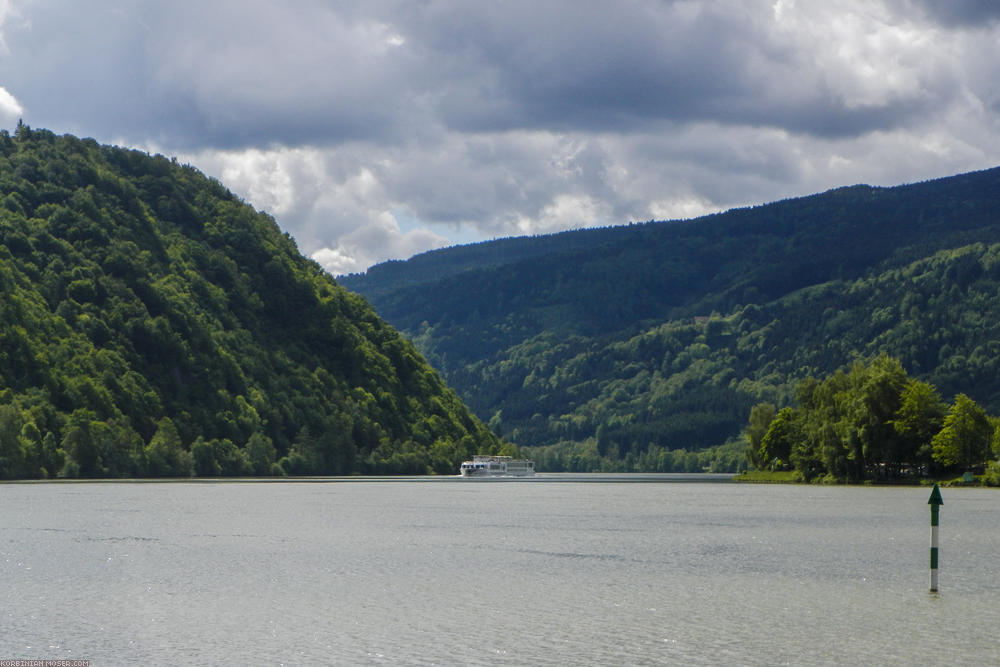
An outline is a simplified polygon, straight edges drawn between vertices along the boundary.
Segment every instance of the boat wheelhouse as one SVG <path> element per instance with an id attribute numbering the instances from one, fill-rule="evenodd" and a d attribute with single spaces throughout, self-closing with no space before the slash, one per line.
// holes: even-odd
<path id="1" fill-rule="evenodd" d="M 460 473 L 462 477 L 526 477 L 534 475 L 534 462 L 526 459 L 515 459 L 509 456 L 493 456 L 477 455 L 470 461 L 465 461 L 461 464 Z"/>

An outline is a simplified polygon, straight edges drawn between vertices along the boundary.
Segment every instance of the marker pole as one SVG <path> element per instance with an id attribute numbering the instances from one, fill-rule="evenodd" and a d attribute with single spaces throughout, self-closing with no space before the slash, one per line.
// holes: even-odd
<path id="1" fill-rule="evenodd" d="M 930 550 L 930 592 L 938 592 L 938 537 L 939 509 L 943 502 L 939 488 L 937 484 L 935 484 L 928 503 L 931 507 L 931 527 Z"/>

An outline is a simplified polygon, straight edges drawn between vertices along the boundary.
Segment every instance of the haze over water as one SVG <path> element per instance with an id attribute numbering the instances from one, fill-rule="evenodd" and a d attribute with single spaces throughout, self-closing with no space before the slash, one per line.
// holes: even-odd
<path id="1" fill-rule="evenodd" d="M 92 664 L 628 664 L 991 664 L 1000 659 L 1000 494 L 986 489 L 943 489 L 940 595 L 928 594 L 929 490 L 924 488 L 809 487 L 696 483 L 500 483 L 439 479 L 435 481 L 298 483 L 113 483 L 0 485 L 0 570 L 7 598 L 0 619 L 0 658 L 88 658 Z"/>

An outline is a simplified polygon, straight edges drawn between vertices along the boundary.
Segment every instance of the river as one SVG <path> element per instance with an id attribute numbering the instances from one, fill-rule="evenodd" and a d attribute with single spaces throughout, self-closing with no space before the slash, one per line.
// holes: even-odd
<path id="1" fill-rule="evenodd" d="M 1000 491 L 977 489 L 942 489 L 940 594 L 928 593 L 929 489 L 758 485 L 674 481 L 690 477 L 605 478 L 552 475 L 511 483 L 448 478 L 294 482 L 44 483 L 0 485 L 0 567 L 5 599 L 0 618 L 0 659 L 81 659 L 96 665 L 164 664 L 525 665 L 773 665 L 998 664 L 1000 650 Z"/>

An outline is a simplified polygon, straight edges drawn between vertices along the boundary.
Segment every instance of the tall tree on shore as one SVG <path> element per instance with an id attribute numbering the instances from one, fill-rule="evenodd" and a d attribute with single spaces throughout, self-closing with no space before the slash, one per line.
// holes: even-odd
<path id="1" fill-rule="evenodd" d="M 946 409 L 936 389 L 929 383 L 911 379 L 902 390 L 900 407 L 892 423 L 893 427 L 905 443 L 904 448 L 915 453 L 916 462 L 922 465 L 929 465 L 932 461 L 932 438 L 942 429 Z"/>
<path id="2" fill-rule="evenodd" d="M 994 429 L 986 412 L 974 401 L 964 394 L 959 394 L 944 420 L 943 426 L 940 432 L 934 436 L 932 443 L 934 460 L 945 467 L 955 467 L 967 469 L 982 464 L 991 457 L 991 442 Z"/>
<path id="3" fill-rule="evenodd" d="M 755 468 L 762 468 L 765 462 L 762 456 L 761 444 L 776 413 L 776 409 L 773 403 L 763 403 L 754 406 L 750 412 L 749 422 L 744 432 L 748 443 L 746 454 L 751 466 Z"/>

